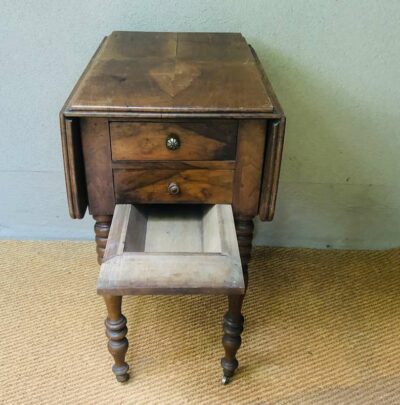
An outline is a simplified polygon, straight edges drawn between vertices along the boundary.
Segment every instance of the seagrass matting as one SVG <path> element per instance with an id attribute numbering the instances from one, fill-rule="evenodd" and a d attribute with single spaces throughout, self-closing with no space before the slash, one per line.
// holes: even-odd
<path id="1" fill-rule="evenodd" d="M 255 248 L 250 268 L 250 286 L 243 310 L 246 320 L 242 346 L 238 354 L 240 368 L 229 386 L 220 385 L 221 322 L 226 306 L 225 297 L 196 296 L 174 297 L 126 297 L 123 311 L 128 319 L 130 345 L 127 358 L 131 368 L 131 378 L 127 384 L 117 384 L 111 370 L 111 357 L 107 350 L 103 324 L 105 309 L 102 298 L 96 295 L 97 264 L 94 244 L 89 242 L 60 242 L 0 241 L 0 403 L 9 404 L 367 404 L 400 404 L 400 249 L 381 251 L 347 251 L 295 249 Z"/>

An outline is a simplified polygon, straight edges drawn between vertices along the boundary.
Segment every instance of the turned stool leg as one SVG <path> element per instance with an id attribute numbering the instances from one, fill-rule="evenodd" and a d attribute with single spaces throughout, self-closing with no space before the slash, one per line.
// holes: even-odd
<path id="1" fill-rule="evenodd" d="M 105 295 L 104 299 L 107 307 L 108 315 L 105 321 L 106 330 L 106 334 L 109 339 L 108 344 L 108 349 L 114 359 L 115 363 L 112 368 L 117 380 L 121 382 L 127 381 L 129 374 L 128 375 L 129 366 L 125 361 L 125 357 L 128 347 L 128 341 L 126 337 L 127 331 L 126 325 L 127 321 L 121 312 L 122 296 L 117 296 Z"/>
<path id="2" fill-rule="evenodd" d="M 228 295 L 229 308 L 224 317 L 223 328 L 224 334 L 222 339 L 222 343 L 225 350 L 225 356 L 221 360 L 221 365 L 223 369 L 223 374 L 222 383 L 227 384 L 237 368 L 239 364 L 236 358 L 236 354 L 241 344 L 241 334 L 243 330 L 244 318 L 241 313 L 241 311 L 244 295 Z"/>
<path id="3" fill-rule="evenodd" d="M 225 350 L 225 357 L 221 359 L 221 365 L 223 369 L 223 374 L 222 383 L 227 384 L 237 368 L 239 364 L 236 358 L 236 354 L 241 344 L 241 335 L 244 325 L 244 318 L 241 312 L 243 301 L 245 295 L 230 295 L 228 298 L 229 306 L 228 311 L 224 317 L 223 328 L 224 334 L 222 339 L 222 343 Z M 253 231 L 254 226 L 251 218 L 235 217 L 235 223 L 236 231 L 241 259 L 246 290 L 248 283 L 248 264 L 250 260 L 251 254 Z"/>

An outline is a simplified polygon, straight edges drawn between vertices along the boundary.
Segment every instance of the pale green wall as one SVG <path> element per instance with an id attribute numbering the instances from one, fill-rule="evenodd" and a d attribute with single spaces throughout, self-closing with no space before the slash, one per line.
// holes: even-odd
<path id="1" fill-rule="evenodd" d="M 73 221 L 68 218 L 65 195 L 57 117 L 58 110 L 103 36 L 114 30 L 199 31 L 240 31 L 253 44 L 269 74 L 288 116 L 287 135 L 276 221 L 257 227 L 257 244 L 358 248 L 380 248 L 400 245 L 400 193 L 399 188 L 400 114 L 400 1 L 380 0 L 310 0 L 248 1 L 238 0 L 144 1 L 56 0 L 18 1 L 0 0 L 0 184 L 1 188 L 0 236 L 20 238 L 92 238 L 92 220 Z"/>

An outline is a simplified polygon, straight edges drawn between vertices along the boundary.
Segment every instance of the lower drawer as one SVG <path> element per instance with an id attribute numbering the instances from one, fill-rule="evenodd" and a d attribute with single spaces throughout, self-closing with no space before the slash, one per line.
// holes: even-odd
<path id="1" fill-rule="evenodd" d="M 209 170 L 205 169 L 173 170 L 174 169 L 152 171 L 148 170 L 114 169 L 113 173 L 114 177 L 114 186 L 116 198 L 116 203 L 191 203 L 228 204 L 232 203 L 232 194 L 233 170 Z"/>

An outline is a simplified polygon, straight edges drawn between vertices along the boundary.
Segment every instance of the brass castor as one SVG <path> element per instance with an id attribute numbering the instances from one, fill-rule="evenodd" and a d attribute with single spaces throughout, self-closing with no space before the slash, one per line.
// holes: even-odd
<path id="1" fill-rule="evenodd" d="M 227 385 L 230 381 L 230 377 L 226 375 L 223 375 L 222 379 L 221 381 L 222 385 Z"/>
<path id="2" fill-rule="evenodd" d="M 129 375 L 130 374 L 126 373 L 121 375 L 116 375 L 116 378 L 118 382 L 123 383 L 128 381 L 129 379 Z"/>

